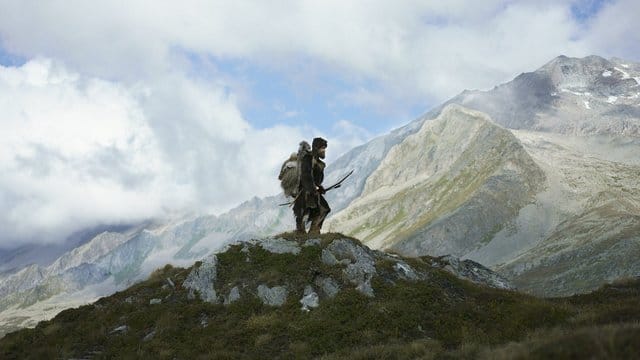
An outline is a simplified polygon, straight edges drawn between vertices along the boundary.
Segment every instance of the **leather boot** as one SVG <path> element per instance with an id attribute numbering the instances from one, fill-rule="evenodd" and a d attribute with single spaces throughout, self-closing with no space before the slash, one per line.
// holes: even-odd
<path id="1" fill-rule="evenodd" d="M 312 222 L 309 231 L 309 235 L 320 235 L 321 225 L 321 221 L 319 221 L 319 218 L 315 218 Z"/>

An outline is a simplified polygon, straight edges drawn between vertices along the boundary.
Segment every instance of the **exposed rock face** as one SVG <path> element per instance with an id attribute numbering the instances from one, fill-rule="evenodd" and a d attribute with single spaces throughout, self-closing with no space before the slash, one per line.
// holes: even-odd
<path id="1" fill-rule="evenodd" d="M 216 291 L 214 287 L 217 274 L 217 266 L 218 260 L 216 255 L 211 255 L 203 260 L 199 267 L 194 268 L 183 283 L 183 287 L 189 290 L 189 297 L 194 298 L 196 293 L 198 294 L 201 300 L 212 303 L 217 303 L 218 301 Z"/>

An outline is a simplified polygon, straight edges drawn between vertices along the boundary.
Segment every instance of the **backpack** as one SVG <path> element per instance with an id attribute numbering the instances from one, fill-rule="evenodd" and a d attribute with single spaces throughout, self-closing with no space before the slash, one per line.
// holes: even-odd
<path id="1" fill-rule="evenodd" d="M 298 153 L 292 153 L 288 159 L 284 161 L 278 179 L 280 180 L 280 184 L 284 192 L 285 196 L 296 198 L 298 194 L 300 181 L 300 171 L 302 158 L 307 154 L 311 152 L 311 147 L 308 142 L 302 141 L 299 145 Z"/>

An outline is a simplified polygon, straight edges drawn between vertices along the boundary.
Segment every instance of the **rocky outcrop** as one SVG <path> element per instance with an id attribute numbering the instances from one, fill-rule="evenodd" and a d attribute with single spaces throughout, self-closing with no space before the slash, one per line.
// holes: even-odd
<path id="1" fill-rule="evenodd" d="M 346 265 L 343 270 L 343 277 L 347 279 L 351 284 L 355 285 L 357 290 L 366 295 L 372 297 L 374 296 L 371 280 L 376 273 L 375 262 L 375 255 L 372 250 L 363 246 L 358 246 L 352 241 L 342 239 L 333 241 L 327 248 L 323 250 L 322 261 L 328 265 L 336 265 L 341 264 Z"/>
<path id="2" fill-rule="evenodd" d="M 507 279 L 479 263 L 468 259 L 465 260 L 449 255 L 436 258 L 432 263 L 433 265 L 441 268 L 457 276 L 457 277 L 466 279 L 478 284 L 482 284 L 501 289 L 514 290 L 516 289 Z"/>
<path id="3" fill-rule="evenodd" d="M 202 300 L 207 302 L 216 303 L 218 302 L 217 294 L 215 288 L 214 289 L 217 273 L 217 266 L 218 260 L 216 255 L 211 255 L 203 260 L 199 265 L 196 265 L 183 283 L 183 287 L 189 290 L 189 298 L 195 298 L 196 292 Z"/>
<path id="4" fill-rule="evenodd" d="M 182 286 L 188 290 L 189 298 L 194 299 L 196 295 L 203 301 L 228 305 L 248 296 L 257 298 L 266 306 L 281 306 L 297 298 L 302 311 L 311 311 L 321 305 L 323 299 L 330 299 L 349 289 L 371 298 L 376 297 L 376 280 L 394 285 L 400 282 L 418 283 L 431 280 L 430 272 L 443 269 L 460 278 L 491 287 L 506 289 L 514 288 L 506 280 L 479 264 L 469 260 L 463 261 L 453 257 L 438 258 L 432 261 L 425 261 L 419 258 L 407 259 L 398 255 L 370 249 L 354 238 L 330 235 L 335 238 L 330 241 L 319 239 L 301 241 L 278 238 L 253 239 L 236 243 L 227 247 L 224 252 L 209 257 L 194 266 Z"/>

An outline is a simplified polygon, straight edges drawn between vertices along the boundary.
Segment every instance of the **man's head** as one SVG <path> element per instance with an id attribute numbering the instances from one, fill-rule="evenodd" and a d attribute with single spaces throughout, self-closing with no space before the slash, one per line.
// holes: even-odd
<path id="1" fill-rule="evenodd" d="M 313 139 L 312 144 L 312 150 L 315 155 L 320 158 L 323 159 L 325 158 L 325 154 L 327 146 L 327 141 L 320 137 L 318 137 Z"/>

